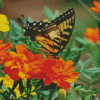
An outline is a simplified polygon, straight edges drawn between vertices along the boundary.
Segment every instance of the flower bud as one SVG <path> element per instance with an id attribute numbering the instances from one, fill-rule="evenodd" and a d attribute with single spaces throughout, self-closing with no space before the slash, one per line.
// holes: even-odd
<path id="1" fill-rule="evenodd" d="M 65 100 L 66 94 L 66 90 L 62 89 L 59 89 L 58 98 L 58 100 Z"/>

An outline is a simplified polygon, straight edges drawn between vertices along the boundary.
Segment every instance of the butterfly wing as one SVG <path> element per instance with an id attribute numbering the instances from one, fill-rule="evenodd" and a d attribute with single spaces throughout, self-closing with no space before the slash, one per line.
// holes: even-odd
<path id="1" fill-rule="evenodd" d="M 59 49 L 60 45 L 59 47 L 60 43 L 60 42 L 59 40 L 59 45 L 56 44 L 57 43 L 53 41 L 55 41 L 55 39 L 59 39 L 60 41 L 60 32 L 58 28 L 55 24 L 51 24 L 53 25 L 49 25 L 49 28 L 43 28 L 46 30 L 42 30 L 48 33 L 46 34 L 49 36 L 46 37 L 38 35 L 35 37 L 36 42 L 42 45 L 39 49 L 44 52 L 48 55 L 51 56 L 55 56 L 53 55 L 59 51 Z M 54 46 L 58 45 L 56 46 L 58 46 L 58 48 Z"/>
<path id="2" fill-rule="evenodd" d="M 48 34 L 48 36 L 49 38 L 42 37 L 40 36 L 36 36 L 36 42 L 37 42 L 42 45 L 40 49 L 39 47 L 40 50 L 44 52 L 48 55 L 52 56 L 56 56 L 58 53 L 62 51 L 67 44 L 71 36 L 75 21 L 75 13 L 73 8 L 72 8 L 70 9 L 69 9 L 61 15 L 53 20 L 52 20 L 50 25 L 48 27 L 44 27 L 42 31 L 43 31 Z"/>

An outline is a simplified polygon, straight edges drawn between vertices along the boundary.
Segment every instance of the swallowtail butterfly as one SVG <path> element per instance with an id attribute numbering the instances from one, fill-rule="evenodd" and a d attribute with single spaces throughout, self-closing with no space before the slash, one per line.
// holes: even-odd
<path id="1" fill-rule="evenodd" d="M 58 58 L 58 53 L 62 51 L 67 44 L 71 36 L 73 29 L 75 21 L 75 13 L 73 8 L 71 8 L 69 9 L 58 17 L 57 17 L 49 23 L 50 22 L 45 22 L 41 21 L 37 22 L 36 21 L 30 22 L 26 19 L 27 25 L 22 28 L 26 30 L 25 33 L 25 35 L 30 37 L 31 40 L 36 42 L 42 45 L 41 46 L 39 49 L 40 50 L 44 52 L 49 56 Z M 22 23 L 24 24 L 20 18 L 17 19 L 17 20 Z M 23 14 L 22 17 L 24 17 L 25 18 Z"/>

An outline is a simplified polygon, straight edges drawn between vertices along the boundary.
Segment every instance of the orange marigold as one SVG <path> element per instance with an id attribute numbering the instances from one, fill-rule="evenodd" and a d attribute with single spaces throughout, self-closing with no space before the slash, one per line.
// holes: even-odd
<path id="1" fill-rule="evenodd" d="M 99 28 L 98 27 L 96 28 L 97 29 L 87 28 L 85 33 L 83 34 L 85 35 L 87 40 L 92 42 L 96 44 L 97 44 L 98 41 L 100 41 L 100 37 Z"/>
<path id="2" fill-rule="evenodd" d="M 20 44 L 16 46 L 16 52 L 11 52 L 13 51 L 9 52 L 6 52 L 6 54 L 2 54 L 0 57 L 0 58 L 4 58 L 2 60 L 5 62 L 4 67 L 4 71 L 5 73 L 10 75 L 10 76 L 13 80 L 17 81 L 21 78 L 22 79 L 24 79 L 26 75 L 26 78 L 31 79 L 37 74 L 42 71 L 38 68 L 41 66 L 42 66 L 43 58 L 42 60 L 43 56 L 42 54 L 37 54 L 35 55 L 26 48 L 23 44 Z"/>
<path id="3" fill-rule="evenodd" d="M 94 1 L 93 2 L 93 3 L 95 7 L 90 7 L 90 11 L 91 10 L 99 14 L 100 14 L 100 2 Z"/>
<path id="4" fill-rule="evenodd" d="M 0 39 L 0 57 L 2 53 L 4 56 L 5 52 L 6 51 L 12 47 L 13 47 L 13 44 L 12 46 L 10 42 L 6 44 L 2 42 L 4 41 Z M 0 65 L 5 62 L 2 61 L 3 57 L 1 58 L 0 59 Z"/>
<path id="5" fill-rule="evenodd" d="M 73 72 L 75 69 L 71 66 L 75 63 L 71 60 L 65 61 L 64 60 L 60 58 L 61 59 L 51 58 L 51 60 L 48 56 L 44 62 L 43 67 L 41 69 L 42 73 L 41 71 L 40 75 L 38 74 L 36 78 L 38 79 L 42 79 L 42 78 L 46 79 L 44 81 L 44 83 L 49 85 L 49 84 L 53 83 L 53 82 L 57 84 L 57 86 L 61 86 L 62 88 L 66 90 L 70 88 L 70 83 L 74 83 L 77 79 L 79 77 L 78 72 Z"/>

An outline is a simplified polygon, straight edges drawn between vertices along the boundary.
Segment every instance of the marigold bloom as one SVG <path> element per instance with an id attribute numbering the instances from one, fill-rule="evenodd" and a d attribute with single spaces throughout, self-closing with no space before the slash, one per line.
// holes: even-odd
<path id="1" fill-rule="evenodd" d="M 2 42 L 4 41 L 0 39 L 0 57 L 2 53 L 2 55 L 5 54 L 5 50 L 6 51 L 12 47 L 13 47 L 13 44 L 12 46 L 10 42 L 6 44 Z M 0 60 L 0 65 L 5 62 L 2 61 L 3 57 L 0 58 L 1 62 Z"/>
<path id="2" fill-rule="evenodd" d="M 14 81 L 14 80 L 10 78 L 11 77 L 6 74 L 5 77 L 0 77 L 0 81 L 3 80 L 3 84 L 8 88 L 8 87 L 11 88 L 13 87 Z M 14 90 L 14 91 L 16 94 L 17 99 L 18 97 L 22 97 L 21 96 L 19 89 L 19 85 L 17 85 L 17 86 Z M 24 91 L 22 95 L 23 96 L 26 94 L 25 91 Z M 34 91 L 32 95 L 36 95 L 36 91 L 35 93 Z M 31 91 L 35 90 L 34 89 L 34 88 L 33 86 Z M 4 92 L 1 90 L 0 90 L 0 91 Z M 24 82 L 23 83 L 24 85 Z"/>
<path id="3" fill-rule="evenodd" d="M 10 28 L 8 24 L 9 24 L 9 21 L 7 21 L 7 17 L 5 15 L 1 14 L 0 15 L 0 31 L 5 32 L 10 30 Z"/>
<path id="4" fill-rule="evenodd" d="M 16 46 L 16 52 L 8 52 L 0 54 L 0 59 L 3 59 L 0 61 L 5 62 L 4 67 L 4 71 L 5 73 L 10 75 L 10 76 L 13 80 L 18 81 L 20 78 L 23 79 L 25 78 L 25 76 L 29 79 L 31 80 L 36 75 L 40 72 L 42 71 L 38 68 L 41 66 L 42 66 L 43 58 L 42 60 L 43 55 L 41 54 L 37 54 L 35 55 L 26 48 L 23 44 L 20 44 Z"/>
<path id="5" fill-rule="evenodd" d="M 100 14 L 100 2 L 94 1 L 93 2 L 93 3 L 95 7 L 90 7 L 90 11 L 91 10 L 99 14 Z"/>
<path id="6" fill-rule="evenodd" d="M 53 58 L 51 59 L 48 57 L 47 57 L 44 63 L 42 69 L 41 67 L 41 71 L 42 71 L 40 75 L 37 75 L 37 79 L 42 79 L 42 78 L 46 79 L 44 81 L 44 83 L 49 85 L 49 84 L 53 83 L 53 82 L 57 84 L 57 86 L 61 86 L 62 88 L 66 90 L 70 88 L 70 83 L 72 83 L 76 81 L 78 77 L 79 77 L 78 72 L 73 72 L 75 69 L 71 66 L 75 63 L 71 60 L 65 61 L 64 60 L 60 58 L 60 59 Z"/>
<path id="7" fill-rule="evenodd" d="M 11 48 L 12 47 L 14 46 L 10 44 L 12 43 L 10 42 L 6 44 L 2 42 L 4 41 L 0 39 L 0 52 L 4 51 L 4 52 Z"/>
<path id="8" fill-rule="evenodd" d="M 93 42 L 95 44 L 97 44 L 98 41 L 100 41 L 100 37 L 99 28 L 97 27 L 96 29 L 88 28 L 87 28 L 85 33 L 83 34 L 85 35 L 87 40 Z"/>

